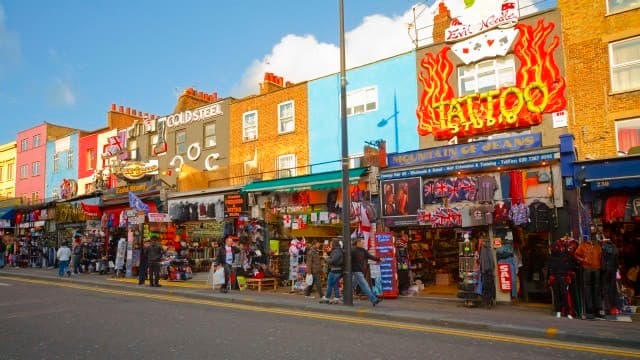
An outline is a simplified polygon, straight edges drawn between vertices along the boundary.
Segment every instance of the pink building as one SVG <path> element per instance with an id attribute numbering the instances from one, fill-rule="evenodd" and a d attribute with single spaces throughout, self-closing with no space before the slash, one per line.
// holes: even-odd
<path id="1" fill-rule="evenodd" d="M 45 122 L 30 129 L 19 132 L 16 139 L 17 146 L 16 169 L 16 176 L 15 197 L 22 197 L 25 203 L 35 203 L 44 201 L 46 178 L 46 156 L 47 140 L 52 140 L 66 136 L 76 130 L 51 124 Z"/>

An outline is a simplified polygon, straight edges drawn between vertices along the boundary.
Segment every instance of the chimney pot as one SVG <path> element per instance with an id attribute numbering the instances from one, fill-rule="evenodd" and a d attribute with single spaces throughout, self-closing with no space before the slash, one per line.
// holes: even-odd
<path id="1" fill-rule="evenodd" d="M 137 110 L 136 109 L 132 109 L 132 114 L 135 116 L 137 116 Z"/>
<path id="2" fill-rule="evenodd" d="M 111 111 L 116 111 L 116 109 L 117 105 L 115 104 L 111 104 Z"/>
<path id="3" fill-rule="evenodd" d="M 118 112 L 123 113 L 124 111 L 124 106 L 119 106 L 118 111 Z"/>
<path id="4" fill-rule="evenodd" d="M 125 112 L 128 116 L 129 115 L 131 114 L 131 111 L 130 107 L 126 107 Z"/>

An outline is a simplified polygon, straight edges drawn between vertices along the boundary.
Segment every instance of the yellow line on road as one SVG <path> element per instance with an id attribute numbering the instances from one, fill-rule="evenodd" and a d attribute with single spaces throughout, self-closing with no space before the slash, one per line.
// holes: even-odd
<path id="1" fill-rule="evenodd" d="M 2 276 L 3 279 L 42 285 L 63 287 L 115 295 L 120 295 L 165 301 L 201 305 L 239 310 L 323 320 L 366 326 L 374 326 L 392 329 L 457 336 L 482 340 L 518 344 L 592 353 L 614 356 L 640 358 L 640 351 L 601 346 L 576 344 L 554 340 L 536 339 L 470 330 L 457 330 L 442 327 L 363 318 L 346 315 L 337 315 L 308 311 L 304 311 L 233 303 L 217 300 L 210 300 L 190 298 L 176 295 L 154 294 L 132 291 L 102 288 L 98 285 L 85 285 L 61 281 L 51 281 L 30 279 L 8 276 Z"/>

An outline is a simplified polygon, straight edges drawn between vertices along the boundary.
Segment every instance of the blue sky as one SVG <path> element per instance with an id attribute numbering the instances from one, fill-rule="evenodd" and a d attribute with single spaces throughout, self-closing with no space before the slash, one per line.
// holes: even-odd
<path id="1" fill-rule="evenodd" d="M 172 1 L 78 0 L 51 1 L 21 0 L 0 0 L 0 125 L 0 144 L 15 140 L 16 132 L 47 122 L 93 131 L 106 125 L 106 113 L 113 103 L 160 115 L 171 113 L 178 93 L 189 87 L 208 92 L 217 91 L 220 97 L 249 95 L 258 91 L 258 83 L 265 71 L 273 72 L 293 82 L 311 79 L 338 71 L 338 0 L 309 1 L 279 0 L 222 1 L 194 0 L 178 4 Z M 421 3 L 414 0 L 345 0 L 345 27 L 347 32 L 347 66 L 359 65 L 394 55 L 413 48 L 406 26 L 413 18 L 413 9 L 416 5 L 419 27 L 431 21 L 434 0 Z"/>

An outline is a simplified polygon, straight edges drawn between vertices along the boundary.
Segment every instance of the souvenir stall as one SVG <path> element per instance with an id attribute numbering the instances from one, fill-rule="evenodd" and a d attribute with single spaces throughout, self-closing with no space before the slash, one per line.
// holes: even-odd
<path id="1" fill-rule="evenodd" d="M 55 257 L 52 258 L 50 249 L 56 249 L 59 243 L 55 231 L 55 209 L 54 204 L 43 204 L 40 206 L 24 206 L 16 209 L 16 225 L 17 229 L 16 240 L 16 248 L 15 252 L 17 265 L 21 267 L 51 267 L 55 262 Z"/>

